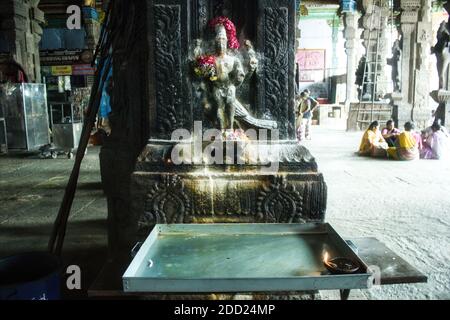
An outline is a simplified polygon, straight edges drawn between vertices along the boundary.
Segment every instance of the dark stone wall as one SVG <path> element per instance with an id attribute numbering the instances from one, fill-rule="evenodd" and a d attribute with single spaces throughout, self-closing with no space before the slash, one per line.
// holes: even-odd
<path id="1" fill-rule="evenodd" d="M 258 41 L 257 46 L 260 52 L 264 53 L 262 75 L 260 79 L 258 91 L 258 106 L 260 115 L 267 115 L 278 122 L 281 139 L 295 139 L 295 115 L 294 111 L 295 105 L 295 35 L 296 5 L 294 0 L 258 0 Z"/>
<path id="2" fill-rule="evenodd" d="M 4 53 L 9 53 L 13 59 L 23 67 L 28 77 L 29 82 L 41 83 L 41 79 L 39 45 L 43 31 L 41 26 L 45 21 L 43 12 L 38 7 L 39 1 L 21 0 L 2 0 L 0 3 L 0 41 L 5 41 L 1 47 L 5 47 L 9 49 Z"/>

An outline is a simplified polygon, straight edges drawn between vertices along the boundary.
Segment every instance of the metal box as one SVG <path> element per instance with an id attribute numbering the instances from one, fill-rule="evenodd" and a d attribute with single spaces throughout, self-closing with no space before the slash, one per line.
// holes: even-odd
<path id="1" fill-rule="evenodd" d="M 167 293 L 248 292 L 302 291 L 313 290 L 354 289 L 369 288 L 372 282 L 371 274 L 365 264 L 328 223 L 309 223 L 307 224 L 227 224 L 197 225 L 193 224 L 177 225 L 157 225 L 151 233 L 136 255 L 123 276 L 123 287 L 125 292 Z M 357 273 L 340 275 L 330 274 L 323 264 L 323 255 L 325 251 L 332 257 L 343 257 L 350 258 L 359 263 L 360 269 Z"/>
<path id="2" fill-rule="evenodd" d="M 2 104 L 4 109 L 5 115 L 7 139 L 8 151 L 22 151 L 27 152 L 36 151 L 41 147 L 50 143 L 48 112 L 47 106 L 46 89 L 45 85 L 40 84 L 22 83 L 24 84 L 2 85 L 2 93 L 0 104 Z"/>
<path id="3" fill-rule="evenodd" d="M 83 127 L 83 109 L 80 108 L 70 103 L 62 103 L 58 104 L 51 104 L 50 110 L 53 138 L 53 142 L 56 148 L 71 152 L 78 147 Z"/>
<path id="4" fill-rule="evenodd" d="M 81 136 L 81 132 L 83 127 L 83 123 L 75 123 L 71 124 L 53 124 L 53 141 L 55 145 L 59 148 L 70 151 L 74 149 L 78 148 L 79 141 Z"/>

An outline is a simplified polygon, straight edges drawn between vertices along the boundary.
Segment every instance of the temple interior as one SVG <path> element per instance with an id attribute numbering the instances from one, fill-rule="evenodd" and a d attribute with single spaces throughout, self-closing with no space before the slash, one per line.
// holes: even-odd
<path id="1" fill-rule="evenodd" d="M 168 300 L 450 300 L 450 0 L 1 0 L 0 5 L 0 300 L 121 299 Z"/>

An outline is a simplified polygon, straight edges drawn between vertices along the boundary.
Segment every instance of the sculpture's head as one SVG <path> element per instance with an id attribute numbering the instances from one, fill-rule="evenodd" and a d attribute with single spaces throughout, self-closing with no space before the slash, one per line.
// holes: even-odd
<path id="1" fill-rule="evenodd" d="M 216 31 L 216 35 L 215 40 L 216 48 L 219 54 L 222 54 L 226 52 L 227 51 L 228 43 L 228 39 L 226 31 L 224 26 L 222 25 L 217 25 L 215 29 Z"/>
<path id="2" fill-rule="evenodd" d="M 228 18 L 224 17 L 217 17 L 210 21 L 209 26 L 215 31 L 216 35 L 216 46 L 218 46 L 219 42 L 222 43 L 225 39 L 225 51 L 227 48 L 232 49 L 239 49 L 240 45 L 237 39 L 236 34 L 236 29 L 234 24 Z M 223 45 L 221 43 L 220 47 L 223 49 Z"/>

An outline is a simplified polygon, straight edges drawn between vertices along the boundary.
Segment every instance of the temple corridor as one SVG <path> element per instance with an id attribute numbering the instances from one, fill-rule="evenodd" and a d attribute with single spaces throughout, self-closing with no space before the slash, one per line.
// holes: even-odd
<path id="1" fill-rule="evenodd" d="M 450 162 L 432 161 L 397 162 L 359 157 L 355 155 L 361 136 L 361 132 L 346 132 L 343 128 L 329 126 L 325 127 L 313 126 L 313 139 L 306 144 L 318 161 L 319 170 L 323 172 L 328 186 L 328 206 L 326 218 L 345 238 L 376 237 L 419 270 L 429 275 L 428 284 L 387 286 L 377 287 L 365 291 L 353 290 L 349 299 L 450 299 L 450 267 L 447 262 L 450 258 L 450 217 L 445 209 L 450 206 Z M 55 160 L 43 160 L 32 157 L 7 157 L 1 156 L 0 191 L 2 203 L 0 210 L 0 242 L 8 245 L 0 246 L 0 255 L 4 256 L 15 253 L 42 250 L 46 248 L 49 233 L 60 204 L 67 179 L 72 167 L 73 161 L 62 158 Z M 90 148 L 85 159 L 69 225 L 64 255 L 68 264 L 75 260 L 83 270 L 83 289 L 87 290 L 107 258 L 107 213 L 106 200 L 102 192 L 98 163 L 98 148 Z M 339 299 L 336 291 L 322 292 L 322 299 Z M 22 237 L 15 236 L 20 231 Z"/>

